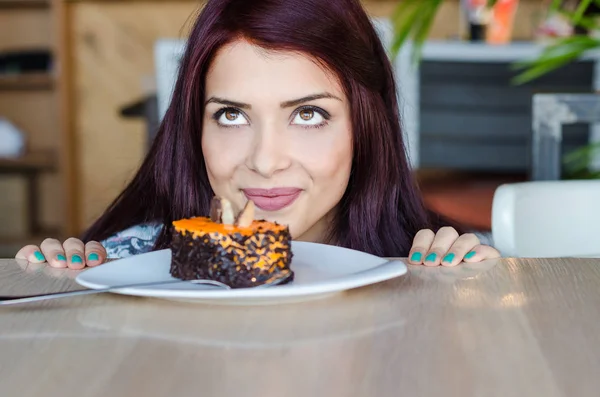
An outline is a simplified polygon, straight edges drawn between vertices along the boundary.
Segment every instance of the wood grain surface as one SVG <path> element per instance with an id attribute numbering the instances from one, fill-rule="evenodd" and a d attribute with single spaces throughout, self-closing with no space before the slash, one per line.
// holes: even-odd
<path id="1" fill-rule="evenodd" d="M 280 305 L 237 307 L 200 304 L 106 294 L 85 296 L 12 307 L 0 307 L 0 396 L 118 397 L 123 396 L 482 396 L 597 396 L 600 384 L 600 259 L 504 259 L 453 268 L 429 268 L 411 266 L 407 276 L 317 301 Z M 57 291 L 80 288 L 73 280 L 77 272 L 0 259 L 0 295 Z"/>

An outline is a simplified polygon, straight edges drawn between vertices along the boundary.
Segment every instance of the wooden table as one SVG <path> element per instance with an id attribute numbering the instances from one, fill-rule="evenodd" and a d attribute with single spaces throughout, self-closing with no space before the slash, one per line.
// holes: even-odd
<path id="1" fill-rule="evenodd" d="M 105 294 L 57 300 L 24 306 L 0 307 L 0 395 L 25 397 L 216 396 L 336 396 L 442 396 L 446 397 L 493 396 L 598 396 L 600 392 L 600 259 L 504 259 L 453 268 L 410 267 L 410 272 L 402 278 L 316 301 L 273 306 L 242 307 L 216 306 Z M 72 281 L 77 273 L 0 259 L 0 294 L 19 294 L 80 288 Z"/>

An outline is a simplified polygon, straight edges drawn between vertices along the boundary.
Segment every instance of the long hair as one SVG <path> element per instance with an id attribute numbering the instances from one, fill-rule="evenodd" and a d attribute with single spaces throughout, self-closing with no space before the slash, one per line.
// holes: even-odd
<path id="1" fill-rule="evenodd" d="M 391 64 L 371 22 L 358 0 L 209 0 L 199 15 L 191 31 L 183 57 L 171 101 L 152 146 L 135 177 L 98 220 L 84 233 L 83 241 L 100 240 L 133 225 L 145 222 L 160 222 L 165 226 L 155 245 L 155 249 L 169 247 L 171 221 L 182 218 L 207 215 L 213 193 L 208 180 L 201 144 L 206 74 L 212 59 L 220 48 L 237 39 L 244 39 L 266 49 L 301 52 L 311 57 L 336 74 L 349 100 L 352 121 L 353 155 L 350 179 L 331 226 L 328 242 L 382 256 L 407 256 L 417 231 L 426 228 L 437 230 L 444 220 L 427 210 L 408 163 L 401 129 L 394 76 Z"/>

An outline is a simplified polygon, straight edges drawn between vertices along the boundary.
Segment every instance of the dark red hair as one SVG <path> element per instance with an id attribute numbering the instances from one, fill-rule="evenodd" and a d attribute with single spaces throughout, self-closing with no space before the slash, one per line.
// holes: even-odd
<path id="1" fill-rule="evenodd" d="M 316 59 L 337 75 L 349 100 L 353 129 L 353 164 L 349 183 L 330 231 L 330 243 L 383 256 L 407 256 L 417 230 L 428 228 L 438 230 L 441 219 L 426 209 L 407 160 L 400 123 L 393 70 L 385 51 L 369 18 L 358 0 L 209 0 L 195 22 L 187 43 L 171 102 L 147 157 L 133 180 L 83 236 L 84 241 L 101 240 L 132 225 L 145 222 L 161 222 L 166 226 L 155 244 L 156 249 L 167 247 L 170 241 L 170 225 L 173 220 L 193 216 L 207 215 L 213 193 L 207 177 L 201 145 L 205 82 L 207 71 L 216 52 L 227 43 L 242 37 L 266 49 L 302 52 Z"/>

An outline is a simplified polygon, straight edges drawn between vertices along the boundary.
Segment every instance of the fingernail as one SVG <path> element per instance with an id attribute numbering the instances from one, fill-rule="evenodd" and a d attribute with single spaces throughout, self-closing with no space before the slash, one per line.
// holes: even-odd
<path id="1" fill-rule="evenodd" d="M 73 255 L 71 260 L 73 264 L 74 263 L 82 263 L 82 259 L 81 256 L 77 255 Z"/>
<path id="2" fill-rule="evenodd" d="M 39 261 L 44 261 L 45 259 L 44 255 L 40 252 L 39 251 L 35 251 L 34 254 L 35 258 Z"/>
<path id="3" fill-rule="evenodd" d="M 88 256 L 88 260 L 92 261 L 96 261 L 100 259 L 99 258 L 98 254 L 94 253 L 92 253 Z"/>
<path id="4" fill-rule="evenodd" d="M 66 257 L 63 255 L 62 254 L 58 254 L 57 257 L 58 260 L 61 261 L 66 261 Z"/>
<path id="5" fill-rule="evenodd" d="M 476 252 L 474 251 L 472 251 L 468 253 L 465 255 L 466 260 L 467 259 L 469 259 L 476 255 Z"/>
<path id="6" fill-rule="evenodd" d="M 453 253 L 449 253 L 444 257 L 443 262 L 451 263 L 454 259 L 455 258 L 455 254 Z"/>
<path id="7" fill-rule="evenodd" d="M 414 252 L 411 257 L 411 261 L 416 262 L 420 262 L 422 257 L 422 254 L 419 252 Z"/>
<path id="8" fill-rule="evenodd" d="M 429 262 L 431 262 L 435 261 L 437 256 L 436 253 L 430 253 L 426 258 L 425 260 Z"/>

